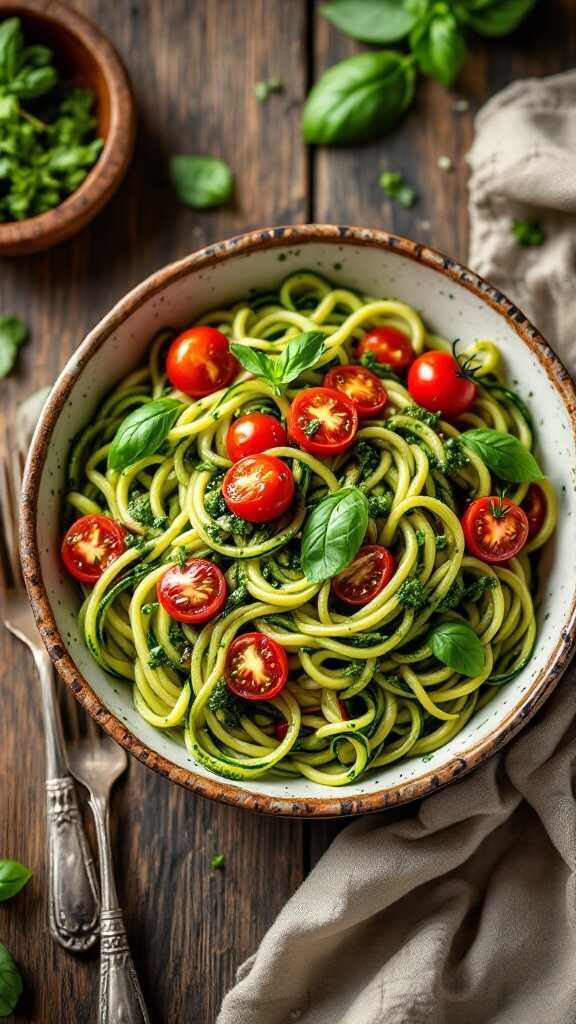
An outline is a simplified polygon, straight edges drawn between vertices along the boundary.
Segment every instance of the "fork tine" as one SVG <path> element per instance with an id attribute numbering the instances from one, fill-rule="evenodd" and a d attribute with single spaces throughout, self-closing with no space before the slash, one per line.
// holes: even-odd
<path id="1" fill-rule="evenodd" d="M 17 586 L 20 578 L 20 566 L 17 545 L 18 528 L 17 523 L 17 517 L 11 491 L 10 473 L 7 459 L 3 456 L 0 460 L 0 501 L 2 509 L 3 534 L 4 544 L 8 558 L 8 565 L 12 578 L 12 582 Z"/>

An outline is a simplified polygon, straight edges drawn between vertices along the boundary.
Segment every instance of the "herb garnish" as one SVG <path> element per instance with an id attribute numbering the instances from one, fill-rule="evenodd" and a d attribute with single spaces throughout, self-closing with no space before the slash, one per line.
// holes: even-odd
<path id="1" fill-rule="evenodd" d="M 261 103 L 266 103 L 271 94 L 282 92 L 283 88 L 283 83 L 277 78 L 272 78 L 256 82 L 254 86 L 254 94 L 257 100 Z"/>
<path id="2" fill-rule="evenodd" d="M 274 392 L 280 395 L 286 392 L 287 385 L 297 379 L 304 371 L 313 367 L 320 358 L 325 349 L 324 335 L 317 331 L 307 331 L 290 340 L 279 356 L 271 357 L 260 351 L 239 343 L 231 343 L 230 349 L 245 369 L 271 384 Z"/>
<path id="3" fill-rule="evenodd" d="M 19 349 L 26 341 L 28 337 L 28 330 L 25 324 L 19 318 L 12 316 L 0 316 L 0 378 L 6 377 L 14 367 Z"/>
<path id="4" fill-rule="evenodd" d="M 525 247 L 537 247 L 543 245 L 546 239 L 546 235 L 540 223 L 534 220 L 514 220 L 512 230 L 514 237 L 519 244 Z"/>
<path id="5" fill-rule="evenodd" d="M 380 176 L 380 186 L 389 198 L 405 208 L 409 208 L 413 206 L 416 201 L 417 197 L 416 191 L 409 185 L 405 181 L 400 173 L 387 171 Z"/>
<path id="6" fill-rule="evenodd" d="M 186 205 L 196 209 L 207 209 L 222 206 L 231 199 L 234 189 L 234 180 L 231 170 L 223 160 L 209 156 L 176 155 L 170 160 L 170 176 L 179 199 Z"/>

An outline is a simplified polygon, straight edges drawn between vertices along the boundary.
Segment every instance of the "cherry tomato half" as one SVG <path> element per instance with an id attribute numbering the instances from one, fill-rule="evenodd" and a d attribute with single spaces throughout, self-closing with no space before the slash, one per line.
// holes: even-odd
<path id="1" fill-rule="evenodd" d="M 342 393 L 352 400 L 360 418 L 368 418 L 376 416 L 385 407 L 387 400 L 387 392 L 378 377 L 369 370 L 361 366 L 353 365 L 344 365 L 330 369 L 324 379 L 324 385 Z"/>
<path id="2" fill-rule="evenodd" d="M 227 506 L 233 513 L 250 522 L 259 523 L 272 521 L 283 515 L 291 505 L 296 490 L 292 473 L 288 466 L 277 457 L 263 454 L 241 458 L 227 472 L 222 483 L 222 495 Z"/>
<path id="3" fill-rule="evenodd" d="M 529 487 L 523 502 L 523 508 L 526 514 L 529 525 L 529 532 L 528 536 L 530 540 L 539 533 L 542 527 L 547 511 L 547 506 L 545 494 L 541 487 L 533 483 Z"/>
<path id="4" fill-rule="evenodd" d="M 357 349 L 357 358 L 361 359 L 364 354 L 371 353 L 378 362 L 390 366 L 394 371 L 399 372 L 406 371 L 415 359 L 415 353 L 409 338 L 405 333 L 394 327 L 383 327 L 375 328 L 367 333 L 360 342 Z"/>
<path id="5" fill-rule="evenodd" d="M 269 448 L 286 445 L 287 441 L 286 430 L 274 416 L 260 413 L 251 413 L 240 417 L 231 424 L 226 436 L 226 449 L 229 457 L 234 463 L 245 456 L 259 454 Z"/>
<path id="6" fill-rule="evenodd" d="M 489 496 L 473 500 L 461 519 L 467 548 L 476 557 L 488 563 L 500 563 L 513 558 L 524 546 L 529 536 L 529 523 L 524 509 L 507 499 L 494 496 Z"/>
<path id="7" fill-rule="evenodd" d="M 157 600 L 174 620 L 191 624 L 201 624 L 215 617 L 221 610 L 227 598 L 228 588 L 225 578 L 220 569 L 211 561 L 203 559 L 191 559 L 182 566 L 170 566 L 157 583 Z"/>
<path id="8" fill-rule="evenodd" d="M 332 388 L 319 387 L 304 389 L 293 401 L 290 409 L 288 427 L 289 435 L 300 448 L 314 455 L 329 457 L 338 454 L 348 448 L 354 439 L 358 428 L 358 416 L 355 405 L 345 394 Z"/>
<path id="9" fill-rule="evenodd" d="M 166 373 L 173 387 L 192 397 L 198 398 L 212 393 L 229 385 L 239 371 L 239 364 L 230 351 L 227 337 L 217 329 L 207 326 L 198 326 L 187 329 L 174 339 L 169 348 L 166 363 Z"/>
<path id="10" fill-rule="evenodd" d="M 254 632 L 237 636 L 228 649 L 225 662 L 224 673 L 228 687 L 236 696 L 250 700 L 261 700 L 270 699 L 278 694 L 285 686 L 288 676 L 288 660 L 285 650 L 275 641 L 264 633 Z"/>
<path id="11" fill-rule="evenodd" d="M 461 374 L 461 368 L 456 359 L 449 352 L 433 350 L 420 355 L 413 363 L 408 373 L 407 384 L 409 393 L 417 404 L 432 412 L 439 412 L 448 420 L 457 418 L 469 410 L 476 397 L 477 389 L 475 383 Z"/>
<path id="12" fill-rule="evenodd" d="M 363 605 L 369 602 L 381 592 L 391 579 L 396 569 L 396 563 L 394 557 L 385 547 L 378 545 L 368 545 L 360 548 L 352 563 L 332 580 L 332 590 L 339 599 L 353 605 Z"/>
<path id="13" fill-rule="evenodd" d="M 73 577 L 83 583 L 92 584 L 96 582 L 108 566 L 125 551 L 124 531 L 115 521 L 105 515 L 91 514 L 79 518 L 69 527 L 62 541 L 61 554 L 66 569 Z"/>

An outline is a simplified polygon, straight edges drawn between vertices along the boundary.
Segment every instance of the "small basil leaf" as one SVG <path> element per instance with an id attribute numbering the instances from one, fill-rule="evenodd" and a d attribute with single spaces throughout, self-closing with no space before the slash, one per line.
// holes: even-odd
<path id="1" fill-rule="evenodd" d="M 286 384 L 296 379 L 301 373 L 313 367 L 325 350 L 324 336 L 319 332 L 309 330 L 289 341 L 285 348 L 275 361 L 282 383 Z"/>
<path id="2" fill-rule="evenodd" d="M 399 0 L 333 0 L 320 7 L 320 13 L 342 32 L 362 42 L 380 44 L 399 41 L 411 31 L 416 19 Z"/>
<path id="3" fill-rule="evenodd" d="M 439 14 L 433 14 L 414 29 L 411 38 L 411 47 L 421 69 L 425 73 L 435 78 L 448 87 L 454 82 L 464 63 L 467 55 L 466 41 L 456 18 L 452 12 L 447 10 Z"/>
<path id="4" fill-rule="evenodd" d="M 458 17 L 467 23 L 479 34 L 492 37 L 507 35 L 516 29 L 520 23 L 535 5 L 536 0 L 471 0 L 471 2 L 458 4 L 456 10 Z"/>
<path id="5" fill-rule="evenodd" d="M 0 1017 L 5 1017 L 10 1015 L 15 1008 L 19 1000 L 23 990 L 22 980 L 18 969 L 11 955 L 4 945 L 0 944 Z"/>
<path id="6" fill-rule="evenodd" d="M 16 360 L 19 347 L 27 340 L 28 334 L 28 330 L 25 324 L 19 318 L 12 316 L 0 316 L 0 378 L 7 376 L 13 368 Z"/>
<path id="7" fill-rule="evenodd" d="M 463 432 L 460 439 L 465 446 L 469 448 L 482 459 L 491 471 L 503 480 L 516 483 L 533 482 L 543 479 L 543 474 L 534 456 L 520 441 L 511 435 L 497 430 L 489 429 L 476 429 Z"/>
<path id="8" fill-rule="evenodd" d="M 174 399 L 157 399 L 140 406 L 128 415 L 119 426 L 109 451 L 109 464 L 114 471 L 121 471 L 144 457 L 157 451 L 170 431 L 183 407 L 181 402 Z"/>
<path id="9" fill-rule="evenodd" d="M 21 58 L 21 63 L 27 65 L 34 67 L 42 67 L 52 63 L 54 58 L 54 52 L 46 46 L 38 44 L 34 44 L 26 47 L 23 52 Z"/>
<path id="10" fill-rule="evenodd" d="M 233 354 L 247 371 L 256 375 L 264 377 L 268 380 L 273 381 L 273 360 L 268 357 L 265 353 L 240 343 L 230 343 L 230 350 Z"/>
<path id="11" fill-rule="evenodd" d="M 17 96 L 21 99 L 32 99 L 43 95 L 52 89 L 57 81 L 57 74 L 53 65 L 35 68 L 23 68 L 16 77 L 12 79 L 7 88 L 10 93 Z"/>
<path id="12" fill-rule="evenodd" d="M 13 78 L 20 64 L 24 47 L 24 40 L 20 18 L 7 18 L 0 23 L 0 82 L 8 82 Z"/>
<path id="13" fill-rule="evenodd" d="M 301 556 L 302 568 L 307 579 L 312 582 L 320 582 L 332 578 L 352 561 L 361 545 L 367 530 L 369 518 L 368 502 L 365 496 L 358 488 L 348 487 L 327 495 L 312 511 L 305 523 L 302 538 L 302 552 Z"/>
<path id="14" fill-rule="evenodd" d="M 215 157 L 178 155 L 170 160 L 170 175 L 177 194 L 182 202 L 195 209 L 202 209 L 218 207 L 229 201 L 233 194 L 234 182 L 232 172 L 225 162 Z"/>
<path id="15" fill-rule="evenodd" d="M 8 859 L 0 859 L 0 902 L 8 900 L 14 896 L 25 886 L 32 876 L 33 872 L 17 861 Z"/>
<path id="16" fill-rule="evenodd" d="M 412 101 L 414 93 L 415 74 L 411 59 L 390 49 L 379 52 L 367 52 L 356 55 L 328 69 L 312 89 L 305 103 L 302 124 L 305 142 L 317 144 L 346 144 L 370 141 L 380 136 L 393 126 Z"/>
<path id="17" fill-rule="evenodd" d="M 428 637 L 433 653 L 438 660 L 460 674 L 472 677 L 479 675 L 485 667 L 485 651 L 481 642 L 470 626 L 464 623 L 449 622 L 439 624 L 430 631 Z"/>

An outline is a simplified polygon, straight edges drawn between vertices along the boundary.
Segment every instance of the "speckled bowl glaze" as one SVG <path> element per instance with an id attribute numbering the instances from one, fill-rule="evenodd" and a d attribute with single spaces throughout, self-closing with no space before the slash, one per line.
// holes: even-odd
<path id="1" fill-rule="evenodd" d="M 279 815 L 321 817 L 371 812 L 427 795 L 479 765 L 518 732 L 555 687 L 573 652 L 576 611 L 576 546 L 573 535 L 576 518 L 576 396 L 573 382 L 545 341 L 514 305 L 482 279 L 434 250 L 387 233 L 357 228 L 311 225 L 262 230 L 211 246 L 157 272 L 122 299 L 85 339 L 57 381 L 44 410 L 31 447 L 24 484 L 21 551 L 27 585 L 40 632 L 61 677 L 87 711 L 132 754 L 168 778 L 206 796 L 257 811 Z M 255 289 L 272 289 L 291 271 L 313 269 L 341 284 L 416 305 L 430 328 L 449 338 L 492 338 L 501 347 L 512 381 L 534 410 L 539 436 L 538 455 L 560 496 L 559 530 L 544 552 L 538 638 L 534 655 L 525 670 L 499 692 L 491 704 L 476 715 L 461 733 L 436 753 L 387 766 L 344 788 L 322 788 L 304 779 L 290 781 L 265 777 L 252 782 L 230 783 L 196 765 L 184 747 L 143 721 L 133 708 L 130 688 L 103 673 L 84 646 L 77 624 L 78 594 L 62 571 L 58 557 L 60 509 L 69 443 L 111 387 L 142 361 L 153 333 L 164 324 L 183 328 L 208 309 L 230 303 Z"/>

